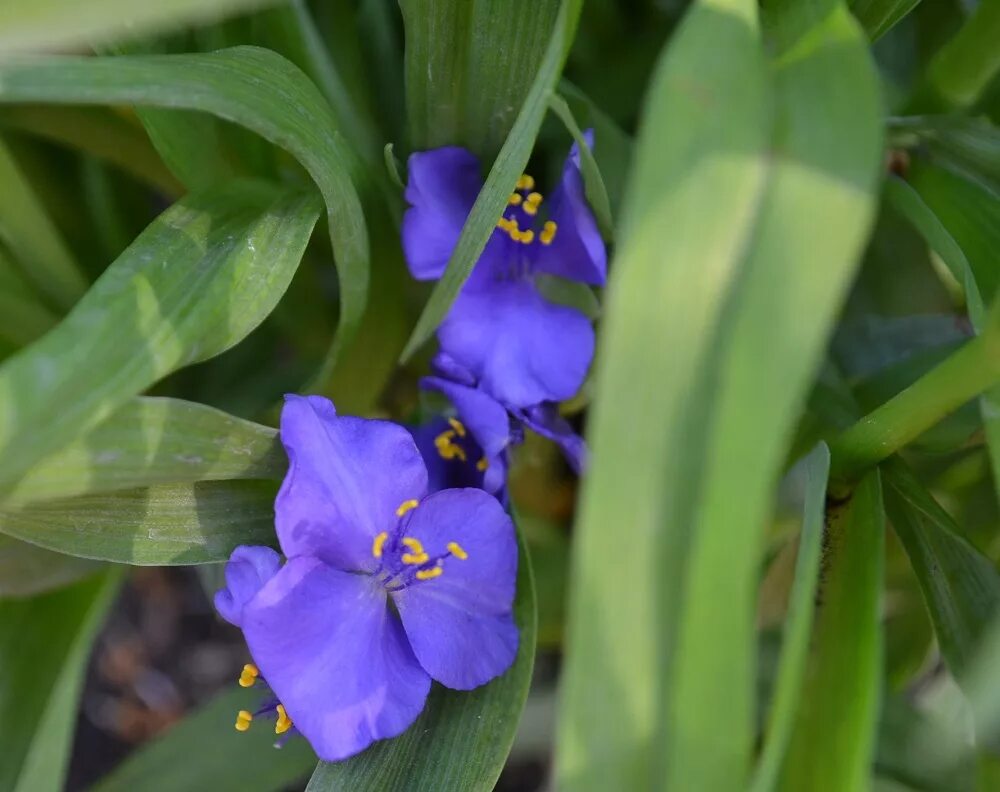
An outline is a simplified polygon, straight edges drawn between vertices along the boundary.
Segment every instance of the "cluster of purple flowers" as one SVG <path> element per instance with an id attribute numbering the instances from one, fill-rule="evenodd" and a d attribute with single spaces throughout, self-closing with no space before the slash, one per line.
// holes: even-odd
<path id="1" fill-rule="evenodd" d="M 245 732 L 256 717 L 274 716 L 277 735 L 304 734 L 321 758 L 336 762 L 407 729 L 423 709 L 432 679 L 451 689 L 471 690 L 507 671 L 518 652 L 519 636 L 512 612 L 518 560 L 514 526 L 502 503 L 511 448 L 522 440 L 525 427 L 555 440 L 578 471 L 586 456 L 583 441 L 558 414 L 556 403 L 572 397 L 581 386 L 593 355 L 594 333 L 587 316 L 547 301 L 536 288 L 534 276 L 544 274 L 595 284 L 605 282 L 605 248 L 584 196 L 578 151 L 574 145 L 548 207 L 529 176 L 522 176 L 480 260 L 438 333 L 440 349 L 423 387 L 446 395 L 457 413 L 410 430 L 390 422 L 342 416 L 322 397 L 287 396 L 279 432 L 289 459 L 289 470 L 274 505 L 280 554 L 269 547 L 238 546 L 225 567 L 226 586 L 214 598 L 218 613 L 243 631 L 254 662 L 245 665 L 239 684 L 270 690 L 257 712 L 240 711 L 235 728 Z M 479 161 L 464 149 L 448 147 L 411 156 L 402 242 L 413 275 L 420 279 L 440 278 L 482 184 Z"/>

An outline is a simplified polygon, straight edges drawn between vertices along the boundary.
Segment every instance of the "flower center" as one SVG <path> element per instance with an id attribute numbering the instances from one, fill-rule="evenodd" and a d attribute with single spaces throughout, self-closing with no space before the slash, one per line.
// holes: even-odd
<path id="1" fill-rule="evenodd" d="M 468 553 L 456 541 L 447 542 L 446 552 L 431 557 L 418 538 L 404 535 L 404 517 L 419 505 L 418 501 L 411 499 L 403 502 L 395 511 L 400 520 L 394 532 L 382 531 L 373 538 L 372 555 L 381 562 L 373 575 L 387 592 L 399 591 L 411 585 L 439 577 L 445 573 L 444 561 L 452 558 L 462 561 L 469 559 Z"/>
<path id="2" fill-rule="evenodd" d="M 515 191 L 508 199 L 508 206 L 503 215 L 497 222 L 497 227 L 506 233 L 513 241 L 528 245 L 534 244 L 536 237 L 536 232 L 533 227 L 535 218 L 544 199 L 542 193 L 535 191 L 535 180 L 529 174 L 523 174 L 518 180 Z M 541 230 L 537 234 L 537 239 L 544 245 L 551 245 L 556 235 L 558 227 L 554 221 L 549 220 L 544 222 Z"/>
<path id="3" fill-rule="evenodd" d="M 234 726 L 238 732 L 245 732 L 250 729 L 253 719 L 257 716 L 264 715 L 277 716 L 274 730 L 276 735 L 283 735 L 293 727 L 293 723 L 282 704 L 276 699 L 272 698 L 263 706 L 255 712 L 244 710 L 239 710 Z M 244 665 L 239 678 L 239 686 L 246 688 L 254 687 L 260 679 L 260 671 L 256 665 L 249 663 Z"/>
<path id="4" fill-rule="evenodd" d="M 467 450 L 464 443 L 458 442 L 467 437 L 467 431 L 464 425 L 458 420 L 454 418 L 448 418 L 451 429 L 441 432 L 434 441 L 437 452 L 445 461 L 456 460 L 465 463 L 468 459 Z M 476 464 L 476 469 L 481 472 L 485 472 L 489 465 L 487 458 L 483 455 Z"/>

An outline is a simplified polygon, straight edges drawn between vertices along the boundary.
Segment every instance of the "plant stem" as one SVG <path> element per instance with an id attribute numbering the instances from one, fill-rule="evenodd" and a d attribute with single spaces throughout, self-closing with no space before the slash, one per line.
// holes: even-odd
<path id="1" fill-rule="evenodd" d="M 971 341 L 920 379 L 840 434 L 831 444 L 832 463 L 829 492 L 836 497 L 846 496 L 854 483 L 865 471 L 893 454 L 962 405 L 1000 381 L 1000 338 L 996 331 L 996 320 L 991 321 L 983 334 Z"/>

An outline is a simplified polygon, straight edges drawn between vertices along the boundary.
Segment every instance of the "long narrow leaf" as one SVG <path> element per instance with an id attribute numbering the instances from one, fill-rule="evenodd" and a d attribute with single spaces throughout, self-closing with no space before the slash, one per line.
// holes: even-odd
<path id="1" fill-rule="evenodd" d="M 301 162 L 318 186 L 326 202 L 331 241 L 338 266 L 341 301 L 340 327 L 335 356 L 348 344 L 364 313 L 369 277 L 369 258 L 367 228 L 355 181 L 360 181 L 358 158 L 345 142 L 331 109 L 317 89 L 295 66 L 271 51 L 253 47 L 240 47 L 207 54 L 81 58 L 57 57 L 0 62 L 0 102 L 38 102 L 76 104 L 118 104 L 198 110 L 244 126 L 290 152 Z"/>
<path id="2" fill-rule="evenodd" d="M 211 358 L 240 341 L 266 317 L 284 292 L 297 267 L 319 213 L 316 195 L 281 193 L 268 184 L 236 183 L 189 197 L 165 212 L 124 252 L 58 327 L 0 367 L 0 484 L 13 485 L 30 466 L 110 415 L 115 409 L 165 375 L 185 365 Z"/>

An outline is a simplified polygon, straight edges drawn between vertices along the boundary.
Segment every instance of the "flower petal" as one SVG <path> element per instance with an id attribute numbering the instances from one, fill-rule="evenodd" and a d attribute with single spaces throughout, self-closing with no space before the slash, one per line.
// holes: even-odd
<path id="1" fill-rule="evenodd" d="M 416 660 L 398 618 L 388 609 L 385 592 L 371 576 L 341 572 L 314 558 L 293 558 L 260 592 L 245 609 L 243 629 L 252 657 L 294 724 L 324 761 L 337 761 L 356 754 L 376 740 L 399 735 L 416 719 L 423 707 L 431 684 L 428 676 Z"/>
<path id="2" fill-rule="evenodd" d="M 468 430 L 481 450 L 487 464 L 485 475 L 476 483 L 452 482 L 451 487 L 476 486 L 496 495 L 506 484 L 507 460 L 507 449 L 513 440 L 510 419 L 506 408 L 482 390 L 453 382 L 440 377 L 423 377 L 419 383 L 422 388 L 438 391 L 447 397 L 456 409 L 459 419 Z M 474 464 L 479 461 L 478 457 L 469 461 Z"/>
<path id="3" fill-rule="evenodd" d="M 242 615 L 244 607 L 258 592 L 281 568 L 281 556 L 270 547 L 256 546 L 238 546 L 232 553 L 224 571 L 226 587 L 215 593 L 214 602 L 216 609 L 225 620 L 238 627 L 242 625 Z"/>
<path id="4" fill-rule="evenodd" d="M 581 474 L 586 466 L 587 454 L 586 444 L 582 437 L 576 433 L 568 422 L 559 413 L 555 403 L 547 402 L 522 410 L 515 411 L 515 416 L 531 430 L 555 442 L 560 447 L 566 460 L 575 473 Z"/>
<path id="5" fill-rule="evenodd" d="M 494 281 L 487 287 L 465 288 L 437 333 L 442 351 L 477 377 L 481 389 L 509 407 L 526 407 L 545 401 L 560 401 L 573 397 L 584 380 L 594 352 L 594 331 L 588 318 L 574 309 L 549 303 L 527 281 Z"/>
<path id="6" fill-rule="evenodd" d="M 578 145 L 574 143 L 565 162 L 560 185 L 554 192 L 550 200 L 551 211 L 548 218 L 557 224 L 556 233 L 551 245 L 538 247 L 535 260 L 536 270 L 561 277 L 594 285 L 603 285 L 606 280 L 607 262 L 606 249 L 594 216 L 586 199 L 584 182 L 580 166 L 580 153 Z M 593 133 L 589 129 L 585 134 L 589 147 L 593 149 Z"/>
<path id="7" fill-rule="evenodd" d="M 402 229 L 402 243 L 406 259 L 413 277 L 419 280 L 433 280 L 441 277 L 458 240 L 463 225 L 483 184 L 479 161 L 471 152 L 459 147 L 445 147 L 412 154 L 408 161 L 408 181 L 404 197 L 410 205 L 404 215 Z"/>
<path id="8" fill-rule="evenodd" d="M 392 594 L 414 653 L 423 668 L 436 680 L 450 688 L 466 690 L 484 684 L 509 669 L 516 655 L 519 637 L 512 614 L 517 568 L 517 548 L 513 523 L 496 499 L 478 489 L 455 489 L 431 495 L 416 508 L 405 527 L 405 533 L 418 539 L 432 558 L 448 552 L 448 543 L 456 542 L 468 558 L 448 557 L 443 562 L 443 575 L 414 583 Z"/>
<path id="9" fill-rule="evenodd" d="M 484 473 L 477 468 L 477 462 L 484 456 L 482 451 L 471 435 L 452 440 L 465 451 L 465 459 L 455 456 L 446 456 L 441 453 L 436 442 L 440 435 L 454 429 L 444 416 L 439 416 L 429 422 L 419 426 L 407 427 L 423 457 L 428 473 L 428 492 L 432 493 L 451 488 L 464 487 L 483 488 Z"/>
<path id="10" fill-rule="evenodd" d="M 375 566 L 371 551 L 373 536 L 396 525 L 395 510 L 403 501 L 422 497 L 427 487 L 426 468 L 409 432 L 391 422 L 337 416 L 331 402 L 318 396 L 303 397 L 288 395 L 281 415 L 281 438 L 289 457 L 289 469 L 276 500 L 276 529 L 285 556 L 315 555 L 337 568 L 349 571 L 370 570 Z"/>

